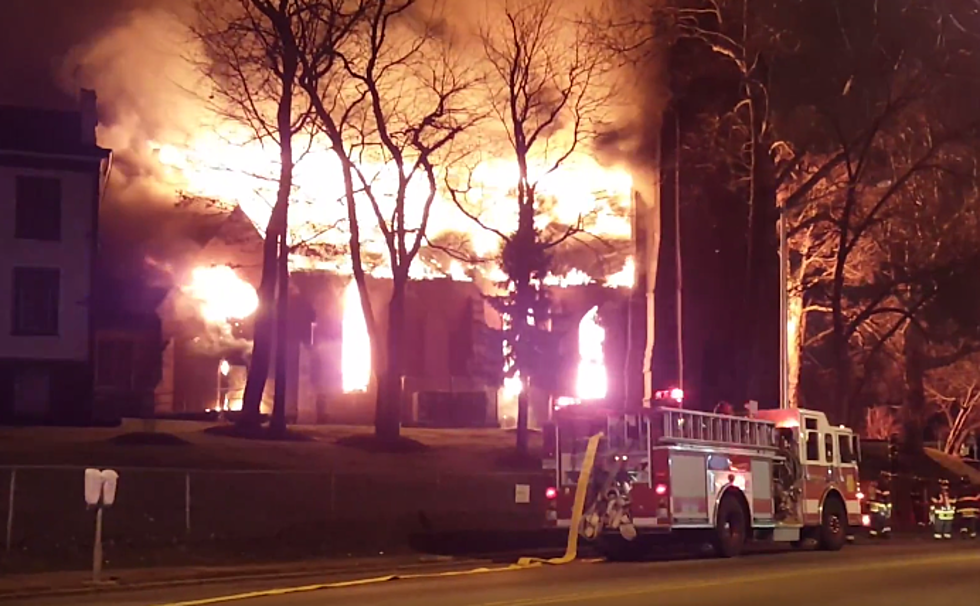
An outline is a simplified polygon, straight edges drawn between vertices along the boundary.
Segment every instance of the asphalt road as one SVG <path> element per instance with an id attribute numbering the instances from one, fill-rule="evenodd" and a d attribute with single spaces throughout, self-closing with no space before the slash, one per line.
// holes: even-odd
<path id="1" fill-rule="evenodd" d="M 734 560 L 651 561 L 625 564 L 598 562 L 449 577 L 400 580 L 362 586 L 301 591 L 232 602 L 246 606 L 522 606 L 613 604 L 617 606 L 760 606 L 768 604 L 798 606 L 975 606 L 980 603 L 980 545 L 955 542 L 948 544 L 857 546 L 836 554 L 781 552 L 747 556 Z M 259 590 L 294 587 L 345 579 L 310 578 L 283 582 L 241 583 L 231 586 L 184 587 L 129 593 L 119 592 L 17 602 L 32 606 L 158 606 Z"/>

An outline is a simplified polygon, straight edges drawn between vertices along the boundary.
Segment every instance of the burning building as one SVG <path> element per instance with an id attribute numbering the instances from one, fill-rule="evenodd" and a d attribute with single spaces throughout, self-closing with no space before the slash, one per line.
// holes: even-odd
<path id="1" fill-rule="evenodd" d="M 257 140 L 248 127 L 214 106 L 224 98 L 210 96 L 199 68 L 188 56 L 202 58 L 177 14 L 134 12 L 103 36 L 74 54 L 74 74 L 107 90 L 112 119 L 99 133 L 125 160 L 125 187 L 116 188 L 120 197 L 140 195 L 136 182 L 172 201 L 174 193 L 215 201 L 228 218 L 181 263 L 158 257 L 159 264 L 172 264 L 173 288 L 158 308 L 165 337 L 163 375 L 155 394 L 155 409 L 162 413 L 236 407 L 250 340 L 250 314 L 261 261 L 260 237 L 276 192 L 278 155 L 274 145 Z M 647 295 L 653 291 L 658 241 L 656 155 L 627 144 L 607 144 L 587 136 L 566 148 L 577 120 L 565 116 L 543 130 L 543 143 L 529 154 L 528 170 L 536 198 L 534 229 L 563 243 L 550 250 L 552 272 L 541 285 L 552 290 L 557 309 L 551 324 L 563 356 L 553 366 L 572 369 L 564 377 L 530 390 L 593 397 L 601 393 L 639 399 L 643 391 L 623 384 L 627 364 L 641 369 L 644 339 L 637 337 L 629 348 L 625 334 L 644 332 L 642 325 L 627 327 L 629 318 L 642 321 L 648 310 Z M 501 293 L 501 234 L 512 233 L 518 220 L 516 160 L 496 150 L 506 149 L 506 128 L 487 119 L 469 135 L 485 153 L 470 168 L 471 212 L 480 215 L 475 223 L 440 190 L 428 216 L 425 244 L 410 268 L 411 366 L 404 380 L 406 419 L 418 418 L 431 401 L 482 397 L 500 382 L 499 330 L 503 321 L 484 299 Z M 354 289 L 350 289 L 349 232 L 338 163 L 328 147 L 314 140 L 296 164 L 290 208 L 290 239 L 311 249 L 341 252 L 314 257 L 299 249 L 292 254 L 294 315 L 293 373 L 289 416 L 299 420 L 342 420 L 346 411 L 370 410 L 371 371 Z M 376 317 L 384 318 L 388 249 L 369 200 L 359 194 L 355 206 Z M 618 115 L 622 94 L 597 104 L 596 130 L 618 121 L 622 131 L 659 129 L 659 110 L 655 103 L 642 109 L 643 120 Z M 396 188 L 397 172 L 380 160 L 367 158 L 358 167 L 387 194 Z M 516 392 L 513 377 L 487 408 L 496 408 L 496 418 L 513 417 L 510 401 Z M 626 305 L 624 291 L 611 287 L 631 286 L 640 273 L 640 300 Z M 634 186 L 649 192 L 644 213 L 633 213 Z M 444 252 L 445 243 L 461 242 L 467 263 Z M 571 225 L 590 238 L 560 238 Z M 148 49 L 186 48 L 182 55 L 144 52 Z M 575 384 L 577 368 L 597 379 Z M 603 384 L 600 368 L 616 368 Z M 642 254 L 632 255 L 630 240 L 637 241 Z M 421 179 L 410 182 L 409 195 L 414 196 Z M 140 62 L 118 60 L 138 52 Z M 579 349 L 580 338 L 597 344 Z M 531 394 L 534 403 L 548 398 Z"/>
<path id="2" fill-rule="evenodd" d="M 158 308 L 165 342 L 161 378 L 154 395 L 157 415 L 186 414 L 240 409 L 251 343 L 251 317 L 257 306 L 255 288 L 259 279 L 262 237 L 240 208 L 233 210 L 189 259 L 184 270 L 171 269 L 176 284 Z M 487 303 L 486 288 L 463 275 L 412 280 L 407 291 L 406 358 L 410 361 L 403 377 L 403 421 L 429 425 L 492 425 L 514 423 L 516 402 L 500 381 L 504 363 L 500 340 L 501 316 Z M 289 375 L 287 418 L 294 422 L 370 423 L 375 410 L 370 343 L 357 291 L 350 277 L 328 270 L 294 270 L 291 279 L 291 332 L 287 352 Z M 603 344 L 605 329 L 598 325 L 600 307 L 623 298 L 619 291 L 594 284 L 563 285 L 557 277 L 548 288 L 554 292 L 556 334 L 564 335 L 561 360 L 555 360 L 556 382 L 534 390 L 532 419 L 541 422 L 547 417 L 549 400 L 558 393 L 587 399 L 606 396 Z M 368 291 L 382 319 L 392 283 L 384 278 L 369 278 Z M 575 387 L 578 365 L 587 364 L 589 377 Z M 263 412 L 270 412 L 271 400 L 264 401 Z M 579 351 L 589 352 L 584 362 Z"/>

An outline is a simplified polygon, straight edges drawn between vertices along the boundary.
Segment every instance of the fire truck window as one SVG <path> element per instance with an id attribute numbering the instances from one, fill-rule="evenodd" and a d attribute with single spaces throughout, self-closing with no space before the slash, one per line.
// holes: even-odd
<path id="1" fill-rule="evenodd" d="M 626 444 L 626 424 L 622 417 L 617 417 L 608 419 L 607 434 L 608 446 L 613 449 L 622 449 Z"/>
<path id="2" fill-rule="evenodd" d="M 829 464 L 834 463 L 834 436 L 828 433 L 824 435 L 825 449 L 825 462 Z"/>
<path id="3" fill-rule="evenodd" d="M 805 418 L 805 428 L 808 430 L 818 430 L 818 424 L 817 419 L 813 418 Z"/>
<path id="4" fill-rule="evenodd" d="M 636 416 L 628 416 L 626 420 L 627 428 L 627 440 L 632 441 L 639 440 L 641 436 L 640 428 L 641 426 L 640 418 Z"/>
<path id="5" fill-rule="evenodd" d="M 708 469 L 714 471 L 729 471 L 731 468 L 731 461 L 727 456 L 717 455 L 713 455 L 708 458 Z"/>
<path id="6" fill-rule="evenodd" d="M 808 432 L 807 435 L 806 454 L 808 462 L 820 462 L 819 441 L 819 434 L 816 432 Z"/>
<path id="7" fill-rule="evenodd" d="M 847 435 L 838 435 L 838 450 L 841 464 L 851 464 L 855 462 L 853 452 L 851 446 L 851 437 Z"/>

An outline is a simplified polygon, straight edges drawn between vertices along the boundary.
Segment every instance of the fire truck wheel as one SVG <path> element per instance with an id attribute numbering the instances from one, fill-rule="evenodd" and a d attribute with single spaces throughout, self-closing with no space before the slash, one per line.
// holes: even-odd
<path id="1" fill-rule="evenodd" d="M 736 557 L 740 555 L 746 541 L 747 515 L 744 507 L 735 496 L 730 494 L 723 497 L 718 507 L 717 514 L 715 545 L 717 555 L 726 558 Z"/>
<path id="2" fill-rule="evenodd" d="M 846 542 L 848 534 L 846 508 L 840 499 L 832 495 L 827 497 L 823 509 L 822 521 L 820 531 L 820 545 L 823 550 L 832 551 L 839 551 Z"/>

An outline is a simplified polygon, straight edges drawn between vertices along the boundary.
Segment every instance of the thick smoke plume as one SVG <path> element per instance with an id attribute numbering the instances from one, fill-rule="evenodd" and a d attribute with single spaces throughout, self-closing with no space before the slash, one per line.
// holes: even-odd
<path id="1" fill-rule="evenodd" d="M 202 226 L 197 215 L 179 207 L 179 195 L 185 185 L 180 175 L 168 170 L 158 159 L 159 141 L 187 141 L 196 130 L 214 127 L 206 111 L 208 88 L 190 60 L 195 52 L 185 24 L 189 14 L 179 2 L 160 2 L 155 6 L 145 6 L 120 13 L 107 28 L 70 52 L 61 67 L 60 80 L 65 89 L 91 88 L 97 91 L 100 124 L 97 135 L 99 144 L 114 151 L 114 163 L 101 219 L 109 232 L 104 241 L 117 256 L 140 257 L 144 254 L 175 260 L 193 248 L 192 241 Z M 198 211 L 206 215 L 214 210 L 201 207 Z"/>
<path id="2" fill-rule="evenodd" d="M 215 210 L 206 206 L 190 211 L 176 208 L 179 195 L 188 185 L 184 175 L 161 162 L 161 144 L 180 146 L 192 143 L 195 133 L 225 131 L 228 125 L 214 110 L 210 84 L 198 69 L 201 53 L 188 29 L 193 17 L 190 0 L 148 2 L 143 0 L 138 8 L 119 14 L 103 32 L 71 51 L 61 68 L 61 80 L 67 91 L 85 87 L 97 90 L 101 124 L 98 135 L 100 144 L 114 150 L 116 160 L 104 215 L 110 237 L 132 246 L 123 246 L 121 256 L 135 249 L 174 262 L 185 252 L 193 251 L 198 230 L 210 224 L 200 218 Z M 618 73 L 616 107 L 610 108 L 608 129 L 594 153 L 601 164 L 628 166 L 640 191 L 654 184 L 655 149 L 659 146 L 659 117 L 664 101 L 657 64 L 652 54 L 633 62 Z M 438 3 L 444 7 L 446 35 L 475 62 L 482 48 L 479 38 L 480 24 L 492 19 L 500 4 L 457 0 Z M 613 5 L 596 0 L 576 0 L 558 3 L 571 14 L 580 10 L 607 17 L 611 11 L 635 10 L 631 0 L 612 0 Z M 222 199 L 233 205 L 237 200 Z"/>

